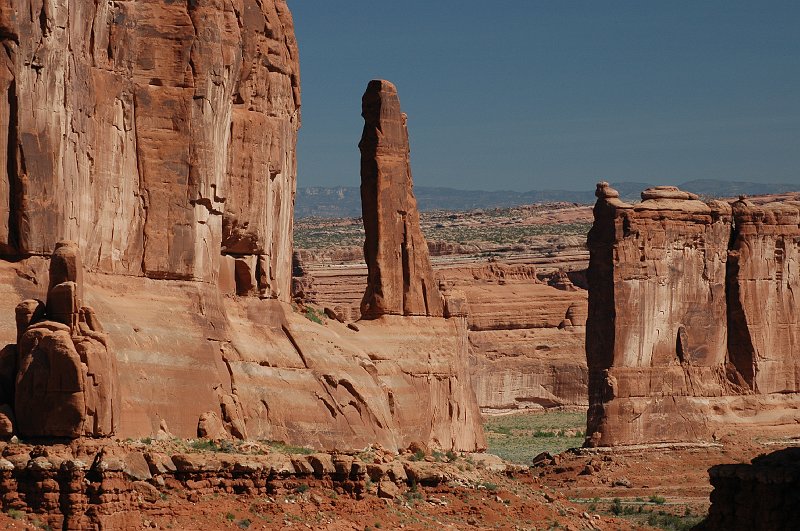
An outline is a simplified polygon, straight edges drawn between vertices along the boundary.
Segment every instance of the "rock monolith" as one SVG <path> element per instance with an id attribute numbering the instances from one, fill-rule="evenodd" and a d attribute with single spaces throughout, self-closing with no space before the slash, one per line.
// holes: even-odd
<path id="1" fill-rule="evenodd" d="M 363 220 L 365 229 L 364 255 L 368 268 L 368 284 L 361 305 L 362 317 L 372 318 L 387 314 L 402 315 L 443 316 L 443 300 L 433 276 L 427 244 L 421 231 L 410 167 L 410 152 L 406 115 L 401 112 L 398 94 L 394 84 L 384 80 L 372 80 L 362 98 L 362 113 L 365 123 L 359 147 L 361 151 L 361 189 Z"/>
<path id="2" fill-rule="evenodd" d="M 13 408 L 17 432 L 24 437 L 74 437 L 86 436 L 101 437 L 114 435 L 119 415 L 119 389 L 115 355 L 109 350 L 109 341 L 93 308 L 82 305 L 81 294 L 83 290 L 82 268 L 78 246 L 72 242 L 58 242 L 50 262 L 50 283 L 46 303 L 36 300 L 25 300 L 16 307 L 16 320 L 18 329 L 17 362 Z"/>

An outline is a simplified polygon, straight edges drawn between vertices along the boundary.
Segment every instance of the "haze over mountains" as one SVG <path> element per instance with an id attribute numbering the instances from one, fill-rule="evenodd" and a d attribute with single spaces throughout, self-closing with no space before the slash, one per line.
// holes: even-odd
<path id="1" fill-rule="evenodd" d="M 467 210 L 481 208 L 501 208 L 541 202 L 569 202 L 590 204 L 595 202 L 594 191 L 537 190 L 526 192 L 462 190 L 437 187 L 415 187 L 414 191 L 421 211 L 444 210 Z M 297 187 L 296 217 L 357 217 L 361 215 L 361 199 L 358 187 Z M 800 190 L 800 185 L 744 182 L 733 182 L 709 179 L 702 179 L 678 184 L 680 189 L 712 198 L 751 195 L 774 194 Z M 625 201 L 639 201 L 641 191 L 656 184 L 673 184 L 661 183 L 620 182 L 611 184 Z"/>

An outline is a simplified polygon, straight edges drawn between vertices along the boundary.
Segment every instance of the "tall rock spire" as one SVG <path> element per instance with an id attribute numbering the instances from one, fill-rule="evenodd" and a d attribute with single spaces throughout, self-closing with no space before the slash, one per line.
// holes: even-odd
<path id="1" fill-rule="evenodd" d="M 365 236 L 364 253 L 369 272 L 367 288 L 361 304 L 362 317 L 374 318 L 385 314 L 443 316 L 443 301 L 433 276 L 427 245 L 420 229 L 419 215 L 414 194 L 410 167 L 408 134 L 405 114 L 401 113 L 397 90 L 393 84 L 384 80 L 374 80 L 369 83 L 362 100 L 362 113 L 365 123 L 359 147 L 361 151 L 361 195 Z"/>

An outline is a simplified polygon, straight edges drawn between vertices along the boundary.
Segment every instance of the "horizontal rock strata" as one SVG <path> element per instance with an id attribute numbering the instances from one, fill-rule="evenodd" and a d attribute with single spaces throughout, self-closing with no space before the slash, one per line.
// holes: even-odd
<path id="1" fill-rule="evenodd" d="M 209 444 L 213 451 L 198 452 L 189 445 L 170 449 L 135 442 L 126 447 L 108 445 L 34 446 L 11 444 L 3 448 L 0 460 L 0 508 L 6 512 L 27 513 L 54 529 L 76 530 L 91 529 L 139 529 L 142 525 L 142 514 L 150 511 L 169 514 L 173 497 L 195 502 L 205 497 L 234 494 L 254 497 L 289 496 L 297 492 L 298 485 L 326 487 L 346 496 L 358 498 L 371 495 L 391 499 L 419 486 L 436 487 L 452 481 L 463 486 L 482 484 L 482 475 L 487 471 L 502 472 L 508 467 L 493 455 L 469 454 L 457 458 L 459 463 L 410 460 L 411 455 L 399 456 L 371 449 L 360 457 L 342 453 L 287 453 L 271 451 L 255 445 L 250 453 L 234 453 L 234 446 Z M 467 458 L 470 464 L 471 471 L 464 471 Z"/>
<path id="2" fill-rule="evenodd" d="M 691 194 L 667 186 L 643 191 L 643 202 L 633 205 L 620 201 L 616 192 L 604 183 L 598 185 L 594 225 L 590 233 L 589 302 L 586 349 L 589 371 L 590 408 L 587 434 L 592 445 L 711 440 L 715 427 L 725 423 L 793 423 L 800 398 L 797 377 L 799 320 L 794 294 L 800 287 L 800 272 L 797 259 L 800 204 L 790 202 L 758 206 L 745 200 L 729 203 L 717 201 L 706 203 Z"/>

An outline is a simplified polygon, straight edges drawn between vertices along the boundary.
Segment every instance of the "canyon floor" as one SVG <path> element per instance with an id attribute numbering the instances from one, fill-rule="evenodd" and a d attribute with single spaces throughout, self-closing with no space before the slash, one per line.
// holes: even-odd
<path id="1" fill-rule="evenodd" d="M 601 450 L 580 449 L 582 411 L 555 411 L 505 415 L 485 419 L 489 451 L 507 455 L 506 464 L 491 455 L 421 452 L 393 456 L 378 449 L 367 449 L 355 457 L 366 463 L 400 463 L 407 467 L 438 471 L 446 479 L 433 487 L 410 481 L 407 487 L 390 493 L 368 479 L 360 482 L 342 482 L 312 477 L 287 476 L 270 484 L 269 492 L 263 495 L 235 494 L 235 490 L 211 492 L 200 484 L 170 482 L 156 487 L 151 496 L 144 490 L 137 509 L 126 517 L 126 529 L 302 529 L 330 530 L 425 529 L 497 529 L 520 530 L 567 529 L 654 529 L 675 530 L 692 529 L 708 511 L 710 490 L 707 468 L 719 463 L 747 463 L 754 457 L 795 443 L 784 430 L 719 433 L 717 442 L 701 446 L 669 445 Z M 284 454 L 295 459 L 311 451 L 267 443 L 242 443 L 145 439 L 113 443 L 128 450 L 191 454 L 198 460 L 237 459 L 258 454 Z M 0 514 L 1 529 L 58 529 L 41 516 L 9 509 Z M 37 449 L 22 442 L 1 449 L 4 456 Z"/>

